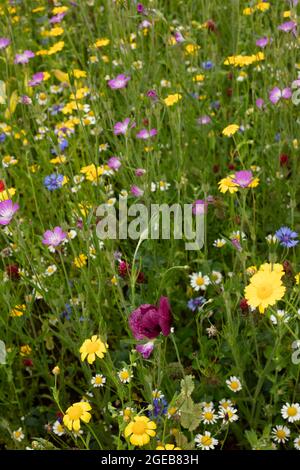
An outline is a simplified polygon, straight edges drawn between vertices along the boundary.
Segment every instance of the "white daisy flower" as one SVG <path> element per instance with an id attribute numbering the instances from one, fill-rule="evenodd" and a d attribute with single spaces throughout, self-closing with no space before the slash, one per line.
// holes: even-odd
<path id="1" fill-rule="evenodd" d="M 223 424 L 230 423 L 238 420 L 237 410 L 234 407 L 230 406 L 226 409 L 222 408 L 219 410 L 219 418 L 223 420 Z"/>
<path id="2" fill-rule="evenodd" d="M 294 446 L 296 450 L 300 450 L 300 435 L 296 437 L 293 442 L 294 444 Z"/>
<path id="3" fill-rule="evenodd" d="M 283 418 L 288 420 L 288 422 L 292 422 L 299 421 L 300 419 L 300 405 L 297 403 L 293 403 L 291 404 L 287 403 L 282 407 L 281 412 L 281 414 Z"/>
<path id="4" fill-rule="evenodd" d="M 201 271 L 197 273 L 193 273 L 189 276 L 190 278 L 190 283 L 193 288 L 196 292 L 200 290 L 206 290 L 206 287 L 210 284 L 210 280 L 208 276 L 206 275 L 202 275 Z"/>
<path id="5" fill-rule="evenodd" d="M 22 427 L 19 428 L 12 433 L 14 440 L 18 441 L 16 442 L 21 442 L 24 438 L 25 436 L 23 432 Z"/>
<path id="6" fill-rule="evenodd" d="M 62 423 L 58 420 L 56 420 L 53 425 L 52 429 L 53 433 L 59 436 L 61 436 L 65 434 L 65 429 Z"/>
<path id="7" fill-rule="evenodd" d="M 214 449 L 217 444 L 218 444 L 218 440 L 212 437 L 210 432 L 206 431 L 205 430 L 204 434 L 197 434 L 195 438 L 195 442 L 197 446 L 198 447 L 199 447 L 203 450 L 207 450 Z"/>
<path id="8" fill-rule="evenodd" d="M 235 376 L 231 376 L 227 381 L 226 379 L 226 383 L 229 389 L 235 393 L 241 390 L 242 388 L 242 386 L 240 380 Z"/>
<path id="9" fill-rule="evenodd" d="M 103 387 L 106 382 L 106 377 L 101 374 L 97 374 L 91 379 L 91 383 L 95 389 L 96 388 Z"/>
<path id="10" fill-rule="evenodd" d="M 272 430 L 272 435 L 275 442 L 280 443 L 284 443 L 288 440 L 290 435 L 290 431 L 288 427 L 281 425 L 276 425 Z"/>

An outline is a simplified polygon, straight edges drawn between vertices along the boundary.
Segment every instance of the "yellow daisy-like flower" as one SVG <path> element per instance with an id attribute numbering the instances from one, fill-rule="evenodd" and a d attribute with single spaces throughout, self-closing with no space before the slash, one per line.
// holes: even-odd
<path id="1" fill-rule="evenodd" d="M 23 316 L 26 310 L 26 305 L 24 304 L 20 305 L 16 305 L 12 310 L 11 309 L 10 316 L 14 317 L 18 317 Z"/>
<path id="2" fill-rule="evenodd" d="M 268 2 L 259 2 L 255 7 L 255 9 L 257 9 L 263 12 L 268 10 L 270 7 L 270 3 Z"/>
<path id="3" fill-rule="evenodd" d="M 286 289 L 282 283 L 281 278 L 282 274 L 275 271 L 259 271 L 258 273 L 254 274 L 250 280 L 250 284 L 245 288 L 245 297 L 249 305 L 254 308 L 258 307 L 260 312 L 260 313 L 264 313 L 265 309 L 269 306 L 274 304 L 283 297 Z"/>
<path id="4" fill-rule="evenodd" d="M 32 350 L 32 349 L 27 343 L 26 345 L 22 345 L 20 348 L 20 355 L 23 356 L 29 356 L 31 354 Z"/>
<path id="5" fill-rule="evenodd" d="M 83 421 L 85 423 L 89 423 L 91 416 L 89 412 L 91 409 L 91 405 L 87 402 L 76 402 L 66 410 L 66 413 L 63 418 L 63 422 L 66 427 L 71 431 L 73 430 L 77 432 L 80 430 L 80 421 Z"/>
<path id="6" fill-rule="evenodd" d="M 87 263 L 87 259 L 88 259 L 86 255 L 85 254 L 81 254 L 75 258 L 73 262 L 74 266 L 79 269 L 83 268 Z"/>
<path id="7" fill-rule="evenodd" d="M 0 193 L 0 201 L 5 201 L 3 200 L 11 199 L 15 194 L 16 193 L 16 189 L 14 188 L 9 188 L 1 192 Z"/>
<path id="8" fill-rule="evenodd" d="M 78 69 L 74 69 L 73 72 L 74 77 L 78 79 L 81 78 L 85 78 L 87 76 L 87 72 L 83 70 Z"/>
<path id="9" fill-rule="evenodd" d="M 154 437 L 156 434 L 155 430 L 157 426 L 155 422 L 151 421 L 148 417 L 144 416 L 136 416 L 133 421 L 130 422 L 126 427 L 124 433 L 126 439 L 130 436 L 130 444 L 141 447 L 149 443 L 150 437 Z"/>
<path id="10" fill-rule="evenodd" d="M 300 283 L 300 273 L 297 273 L 294 278 L 295 278 L 296 285 L 299 285 Z"/>
<path id="11" fill-rule="evenodd" d="M 96 360 L 96 356 L 102 359 L 107 351 L 108 347 L 108 344 L 101 341 L 101 340 L 97 335 L 93 335 L 91 339 L 89 339 L 85 340 L 79 350 L 81 354 L 81 360 L 82 362 L 87 358 L 88 363 L 91 364 Z"/>
<path id="12" fill-rule="evenodd" d="M 265 263 L 260 266 L 259 271 L 268 273 L 273 272 L 274 272 L 280 275 L 281 278 L 285 273 L 282 264 L 278 263 L 270 264 L 272 263 Z"/>
<path id="13" fill-rule="evenodd" d="M 229 176 L 220 180 L 218 184 L 220 192 L 222 193 L 226 193 L 228 190 L 230 194 L 232 194 L 238 191 L 238 184 L 237 184 L 233 182 L 231 177 Z"/>
<path id="14" fill-rule="evenodd" d="M 225 136 L 230 137 L 234 135 L 239 129 L 240 126 L 236 124 L 231 124 L 229 125 L 223 129 L 222 134 Z"/>
<path id="15" fill-rule="evenodd" d="M 94 43 L 94 47 L 99 48 L 106 46 L 110 43 L 110 39 L 106 38 L 101 38 L 95 41 L 97 42 Z"/>
<path id="16" fill-rule="evenodd" d="M 175 447 L 175 445 L 173 444 L 167 444 L 165 445 L 160 445 L 156 447 L 156 450 L 183 450 L 179 447 Z"/>
<path id="17" fill-rule="evenodd" d="M 167 107 L 168 106 L 172 106 L 182 99 L 182 95 L 178 93 L 169 95 L 163 100 Z"/>

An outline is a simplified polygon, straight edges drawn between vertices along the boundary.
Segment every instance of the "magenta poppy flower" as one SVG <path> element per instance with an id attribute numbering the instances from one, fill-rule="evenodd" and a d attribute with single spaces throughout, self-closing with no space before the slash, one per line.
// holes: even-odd
<path id="1" fill-rule="evenodd" d="M 261 38 L 259 38 L 256 42 L 256 46 L 263 48 L 265 48 L 269 42 L 269 38 L 265 36 Z"/>
<path id="2" fill-rule="evenodd" d="M 134 127 L 135 127 L 136 123 L 134 121 L 129 127 L 130 119 L 131 118 L 127 118 L 123 120 L 125 121 L 117 122 L 114 126 L 114 134 L 117 135 L 121 135 L 119 134 L 125 135 L 127 132 L 130 127 L 130 129 Z"/>
<path id="3" fill-rule="evenodd" d="M 232 181 L 237 184 L 241 187 L 243 188 L 247 188 L 251 183 L 253 180 L 253 178 L 252 171 L 248 170 L 242 170 L 236 172 Z"/>
<path id="4" fill-rule="evenodd" d="M 112 89 L 121 89 L 126 87 L 127 85 L 127 84 L 131 78 L 130 76 L 127 76 L 123 74 L 119 74 L 117 77 L 108 81 L 108 86 Z"/>
<path id="5" fill-rule="evenodd" d="M 17 54 L 15 56 L 14 63 L 17 64 L 26 64 L 30 61 L 28 60 L 32 58 L 36 55 L 33 52 L 29 50 L 25 50 L 23 53 Z"/>
<path id="6" fill-rule="evenodd" d="M 32 76 L 32 78 L 28 83 L 29 86 L 32 87 L 39 85 L 44 79 L 44 73 L 42 72 L 38 72 Z"/>
<path id="7" fill-rule="evenodd" d="M 12 200 L 8 199 L 9 200 L 1 201 L 0 204 L 0 225 L 8 225 L 11 221 L 15 213 L 19 209 L 19 205 L 13 202 Z"/>
<path id="8" fill-rule="evenodd" d="M 145 140 L 152 137 L 157 135 L 157 129 L 154 128 L 148 131 L 147 129 L 143 129 L 138 132 L 136 136 L 139 139 Z"/>
<path id="9" fill-rule="evenodd" d="M 0 40 L 0 50 L 5 49 L 7 47 L 8 47 L 11 42 L 9 38 L 1 37 Z"/>
<path id="10" fill-rule="evenodd" d="M 291 32 L 295 35 L 296 34 L 297 24 L 296 22 L 292 21 L 288 21 L 283 23 L 278 26 L 278 29 L 285 32 Z"/>
<path id="11" fill-rule="evenodd" d="M 169 336 L 171 329 L 171 312 L 169 302 L 167 297 L 161 297 L 159 303 L 159 307 L 149 304 L 143 304 L 131 313 L 129 320 L 129 325 L 135 339 L 142 340 L 147 338 L 151 340 L 157 337 L 161 333 L 165 336 Z"/>
<path id="12" fill-rule="evenodd" d="M 135 185 L 133 185 L 130 190 L 131 194 L 136 197 L 141 197 L 144 193 L 144 191 L 142 189 Z"/>
<path id="13" fill-rule="evenodd" d="M 285 88 L 282 90 L 281 90 L 277 87 L 275 87 L 270 91 L 269 96 L 270 101 L 274 104 L 277 104 L 278 102 L 281 98 L 286 99 L 290 99 L 292 95 L 292 92 L 290 88 Z"/>
<path id="14" fill-rule="evenodd" d="M 140 344 L 136 346 L 136 350 L 142 355 L 144 359 L 148 359 L 152 353 L 154 348 L 154 343 L 151 341 L 144 344 Z"/>
<path id="15" fill-rule="evenodd" d="M 53 247 L 57 247 L 58 246 L 66 239 L 67 235 L 59 226 L 57 226 L 52 230 L 54 231 L 48 230 L 43 234 L 44 239 L 43 237 L 42 243 L 49 246 Z"/>
<path id="16" fill-rule="evenodd" d="M 112 169 L 116 171 L 120 168 L 121 164 L 121 163 L 118 157 L 113 156 L 108 160 L 107 165 Z"/>

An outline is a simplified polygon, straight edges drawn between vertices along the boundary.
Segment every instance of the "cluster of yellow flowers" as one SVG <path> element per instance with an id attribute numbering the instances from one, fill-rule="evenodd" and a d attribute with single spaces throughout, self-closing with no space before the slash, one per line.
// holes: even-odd
<path id="1" fill-rule="evenodd" d="M 230 56 L 225 59 L 224 64 L 225 65 L 232 65 L 235 67 L 241 67 L 250 65 L 257 62 L 263 61 L 265 58 L 265 56 L 263 52 L 258 52 L 257 54 L 247 55 L 240 55 Z"/>

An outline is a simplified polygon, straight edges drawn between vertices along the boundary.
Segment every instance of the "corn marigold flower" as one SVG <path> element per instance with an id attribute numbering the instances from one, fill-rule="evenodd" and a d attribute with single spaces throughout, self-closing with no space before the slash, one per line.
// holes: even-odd
<path id="1" fill-rule="evenodd" d="M 160 445 L 156 447 L 156 450 L 169 450 L 167 451 L 174 450 L 183 450 L 179 447 L 177 447 L 173 444 L 166 444 L 164 445 Z"/>
<path id="2" fill-rule="evenodd" d="M 169 95 L 163 100 L 166 106 L 172 106 L 182 99 L 182 95 L 178 93 L 173 94 Z"/>
<path id="3" fill-rule="evenodd" d="M 245 297 L 249 305 L 253 308 L 259 308 L 260 313 L 264 313 L 265 309 L 269 306 L 273 305 L 279 300 L 281 300 L 284 295 L 286 289 L 281 280 L 282 274 L 275 271 L 260 271 L 253 275 L 250 280 L 250 284 L 245 288 Z"/>
<path id="4" fill-rule="evenodd" d="M 236 124 L 233 124 L 229 125 L 223 129 L 222 134 L 225 136 L 230 137 L 232 136 L 239 130 L 240 126 Z"/>
<path id="5" fill-rule="evenodd" d="M 80 421 L 83 421 L 85 423 L 89 423 L 92 415 L 88 412 L 92 409 L 90 403 L 81 401 L 73 404 L 67 409 L 65 414 L 63 418 L 63 423 L 70 431 L 74 430 L 77 433 L 80 429 Z"/>
<path id="6" fill-rule="evenodd" d="M 97 335 L 93 335 L 90 339 L 85 340 L 79 350 L 81 354 L 81 360 L 82 362 L 87 358 L 88 363 L 91 364 L 96 360 L 96 356 L 102 359 L 107 351 L 108 347 L 108 344 L 101 341 L 101 340 Z"/>
<path id="7" fill-rule="evenodd" d="M 126 427 L 124 433 L 125 438 L 129 438 L 131 444 L 135 446 L 142 447 L 150 442 L 150 437 L 154 437 L 156 434 L 155 429 L 156 431 L 156 423 L 145 416 L 135 416 L 133 420 Z"/>

